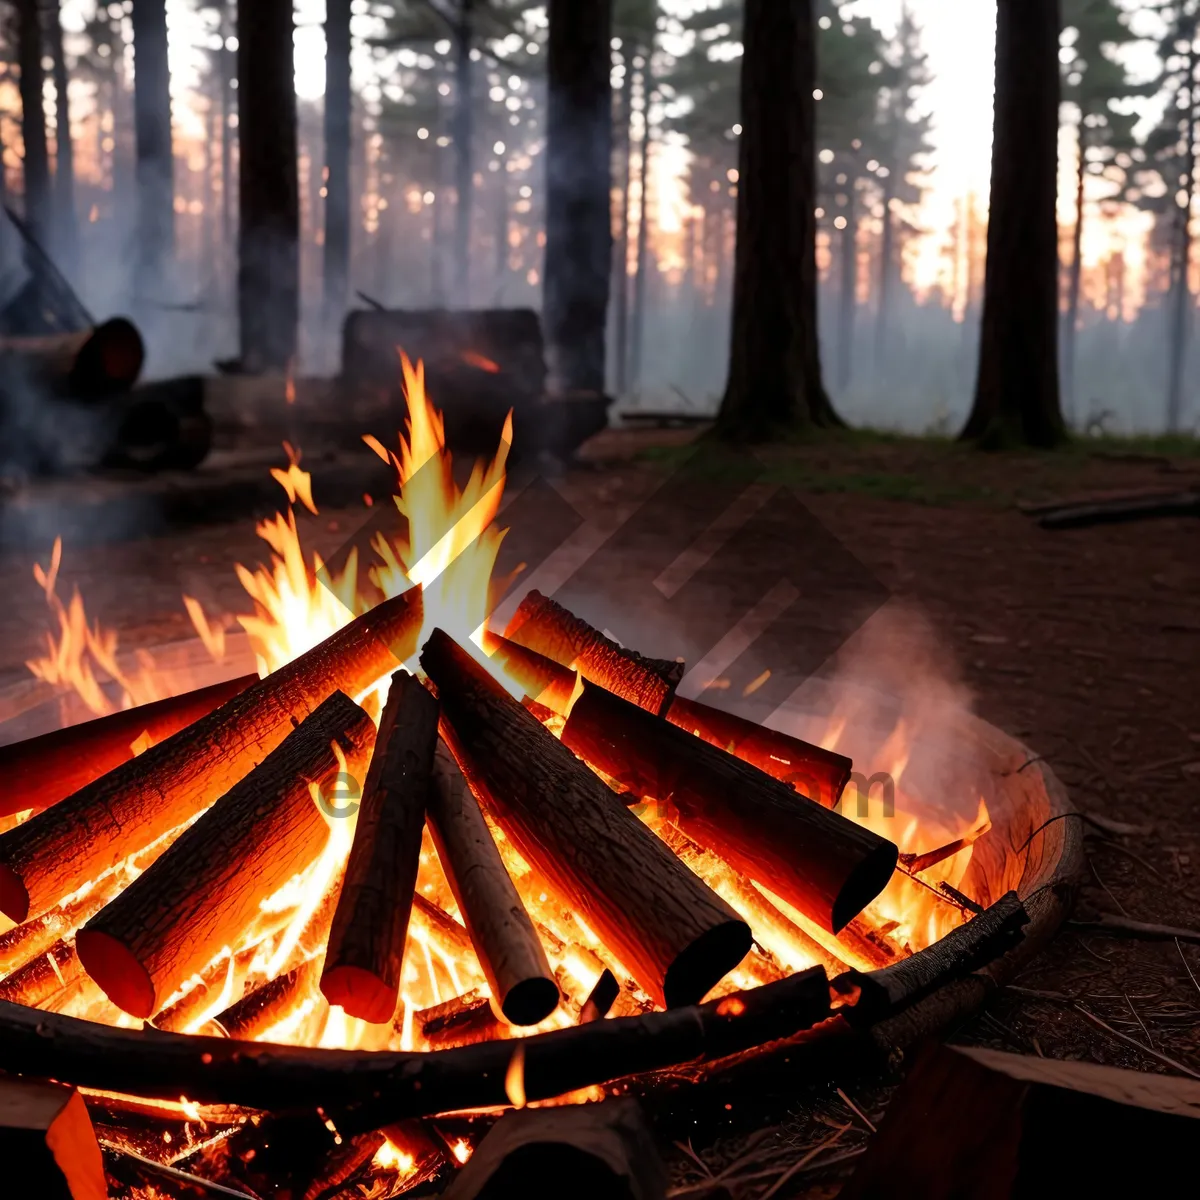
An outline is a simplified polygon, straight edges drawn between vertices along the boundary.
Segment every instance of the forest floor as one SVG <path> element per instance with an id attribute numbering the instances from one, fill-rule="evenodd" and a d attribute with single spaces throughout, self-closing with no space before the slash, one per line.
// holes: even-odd
<path id="1" fill-rule="evenodd" d="M 810 512 L 869 568 L 890 594 L 922 608 L 953 658 L 981 716 L 1023 740 L 1048 760 L 1080 808 L 1139 829 L 1115 840 L 1088 836 L 1090 872 L 1075 914 L 1122 913 L 1138 920 L 1200 930 L 1200 521 L 1178 518 L 1060 532 L 1045 531 L 1018 508 L 1018 503 L 1099 493 L 1200 486 L 1200 457 L 1125 446 L 1047 454 L 986 455 L 935 442 L 849 438 L 774 449 L 762 456 L 769 480 L 793 486 Z M 189 635 L 179 595 L 186 590 L 211 610 L 246 611 L 246 601 L 231 566 L 264 557 L 250 522 L 103 548 L 67 547 L 60 590 L 79 585 L 91 615 L 119 631 L 123 647 L 148 646 Z M 1111 1027 L 1194 1070 L 1200 1070 L 1200 945 L 1137 941 L 1065 929 L 1019 980 L 1024 987 L 1070 995 Z M 1154 1072 L 1164 1063 L 1105 1032 L 1068 1005 L 1007 992 L 955 1034 L 960 1039 L 1059 1058 L 1080 1058 Z M 647 495 L 680 458 L 692 434 L 609 432 L 589 443 L 582 462 L 555 483 L 581 513 L 616 513 L 620 500 Z M 0 621 L 0 673 L 14 680 L 50 618 L 25 556 L 0 558 L 0 582 L 9 598 Z M 364 516 L 359 510 L 324 513 L 301 521 L 307 546 L 331 551 Z M 712 1149 L 714 1164 L 750 1150 L 731 1143 Z M 807 1173 L 801 1172 L 778 1195 L 803 1193 Z M 796 1138 L 796 1128 L 785 1124 L 778 1136 Z M 867 1111 L 881 1095 L 858 1099 Z"/>

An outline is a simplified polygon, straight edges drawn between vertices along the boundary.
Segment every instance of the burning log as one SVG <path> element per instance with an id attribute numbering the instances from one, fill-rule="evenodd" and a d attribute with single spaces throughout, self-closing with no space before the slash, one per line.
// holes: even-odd
<path id="1" fill-rule="evenodd" d="M 320 976 L 321 960 L 317 958 L 307 961 L 261 986 L 214 1018 L 215 1023 L 232 1038 L 254 1041 L 273 1026 L 307 995 L 316 993 Z"/>
<path id="2" fill-rule="evenodd" d="M 420 593 L 415 590 L 378 605 L 322 643 L 179 732 L 0 837 L 0 911 L 18 923 L 42 913 L 74 891 L 197 814 L 230 789 L 285 739 L 295 725 L 337 690 L 357 695 L 413 652 L 422 617 Z"/>
<path id="3" fill-rule="evenodd" d="M 256 675 L 245 676 L 71 726 L 0 748 L 0 773 L 6 781 L 6 790 L 0 798 L 0 818 L 28 809 L 39 811 L 54 804 L 136 756 L 131 745 L 145 733 L 152 744 L 160 742 L 209 713 L 257 681 Z"/>
<path id="4" fill-rule="evenodd" d="M 884 889 L 896 865 L 898 852 L 896 845 L 804 797 L 782 783 L 590 682 L 573 706 L 562 733 L 562 744 L 639 797 L 671 804 L 673 821 L 690 839 L 715 850 L 743 875 L 770 882 L 772 890 L 821 927 L 837 933 Z"/>
<path id="5" fill-rule="evenodd" d="M 658 715 L 795 788 L 798 792 L 831 809 L 837 804 L 852 773 L 851 759 L 705 704 L 675 696 L 675 688 L 682 677 L 682 664 L 650 659 L 618 645 L 555 602 L 534 589 L 525 597 L 509 624 L 505 637 L 565 667 L 575 666 L 586 679 Z M 543 698 L 541 702 L 561 713 L 566 712 Z"/>
<path id="6" fill-rule="evenodd" d="M 413 899 L 413 908 L 410 920 L 412 925 L 434 934 L 441 940 L 447 942 L 450 949 L 457 958 L 474 954 L 474 949 L 469 933 L 466 928 L 435 904 L 419 893 L 415 893 Z"/>
<path id="7" fill-rule="evenodd" d="M 430 833 L 495 1001 L 506 1020 L 515 1025 L 534 1025 L 549 1016 L 559 1004 L 559 991 L 538 935 L 510 878 L 479 807 L 449 751 L 442 745 L 437 752 L 428 810 Z"/>
<path id="8" fill-rule="evenodd" d="M 622 647 L 539 591 L 533 589 L 525 598 L 514 614 L 505 632 L 506 637 L 564 666 L 575 666 L 584 677 L 650 711 L 662 716 L 671 705 L 676 688 L 683 677 L 683 663 L 649 658 Z"/>
<path id="9" fill-rule="evenodd" d="M 36 1197 L 40 1200 L 101 1200 L 108 1195 L 102 1156 L 87 1108 L 82 1097 L 74 1089 L 33 1080 L 0 1079 L 0 1143 L 4 1148 L 5 1193 L 15 1197 Z"/>
<path id="10" fill-rule="evenodd" d="M 620 993 L 620 984 L 611 970 L 605 968 L 582 1006 L 578 1022 L 580 1025 L 605 1018 L 611 1010 Z"/>
<path id="11" fill-rule="evenodd" d="M 310 792 L 310 783 L 326 790 L 342 771 L 361 772 L 374 740 L 375 730 L 366 713 L 337 691 L 184 834 L 155 864 L 79 931 L 79 954 L 88 972 L 115 1004 L 136 1017 L 149 1018 L 188 977 L 202 969 L 225 945 L 231 945 L 256 916 L 261 902 L 317 859 L 327 835 L 327 825 Z"/>
<path id="12" fill-rule="evenodd" d="M 0 1000 L 35 1008 L 39 1007 L 84 977 L 84 970 L 73 942 L 59 939 L 44 953 L 30 960 L 0 982 Z"/>
<path id="13" fill-rule="evenodd" d="M 609 1019 L 511 1041 L 485 1042 L 459 1049 L 424 1053 L 325 1050 L 166 1033 L 153 1035 L 0 1002 L 0 1070 L 38 1073 L 83 1086 L 174 1100 L 182 1094 L 199 1103 L 240 1104 L 251 1108 L 292 1110 L 320 1104 L 344 1135 L 380 1127 L 399 1119 L 508 1103 L 505 1086 L 515 1048 L 521 1048 L 525 1097 L 532 1102 L 630 1075 L 686 1063 L 708 1062 L 794 1035 L 829 1015 L 829 985 L 822 969 L 814 968 L 781 981 L 728 996 L 714 1002 L 635 1017 Z"/>
<path id="14" fill-rule="evenodd" d="M 414 676 L 399 671 L 393 675 L 358 815 L 354 840 L 332 924 L 320 987 L 330 1005 L 340 1005 L 349 1015 L 374 1023 L 390 1022 L 398 1001 L 405 942 L 419 864 L 427 792 L 437 740 L 438 702 Z"/>
<path id="15" fill-rule="evenodd" d="M 749 927 L 628 810 L 594 774 L 500 687 L 471 657 L 440 630 L 435 630 L 421 654 L 422 665 L 439 689 L 443 713 L 443 734 L 477 797 L 490 809 L 518 852 L 546 879 L 568 907 L 578 912 L 652 998 L 670 1007 L 696 1002 L 747 954 L 751 939 Z"/>
<path id="16" fill-rule="evenodd" d="M 447 1048 L 507 1037 L 507 1029 L 494 1013 L 490 998 L 475 990 L 414 1014 L 414 1022 L 431 1048 Z"/>
<path id="17" fill-rule="evenodd" d="M 665 715 L 669 721 L 706 742 L 729 753 L 791 787 L 800 794 L 830 809 L 837 805 L 852 775 L 852 759 L 702 703 L 676 696 Z"/>

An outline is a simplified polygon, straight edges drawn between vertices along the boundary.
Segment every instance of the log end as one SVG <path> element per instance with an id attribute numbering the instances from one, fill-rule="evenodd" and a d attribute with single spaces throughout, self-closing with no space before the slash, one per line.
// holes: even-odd
<path id="1" fill-rule="evenodd" d="M 76 950 L 87 973 L 113 1003 L 132 1016 L 145 1020 L 150 1018 L 156 1010 L 156 997 L 154 984 L 149 973 L 131 950 L 114 936 L 101 930 L 84 928 L 76 937 Z"/>
<path id="2" fill-rule="evenodd" d="M 559 987 L 553 979 L 542 976 L 536 976 L 522 980 L 510 988 L 500 1007 L 505 1019 L 514 1026 L 533 1026 L 547 1018 L 558 1006 L 560 999 Z"/>
<path id="3" fill-rule="evenodd" d="M 752 935 L 749 925 L 742 920 L 729 920 L 710 928 L 692 942 L 676 957 L 665 973 L 663 991 L 666 1007 L 671 1008 L 699 1003 L 715 984 L 739 963 L 751 949 Z"/>
<path id="4" fill-rule="evenodd" d="M 838 933 L 884 890 L 896 868 L 898 861 L 898 848 L 893 842 L 881 840 L 880 844 L 863 857 L 848 876 L 832 907 L 830 918 L 831 932 Z"/>
<path id="5" fill-rule="evenodd" d="M 0 911 L 18 925 L 23 923 L 29 918 L 30 900 L 28 891 L 18 872 L 7 864 L 0 863 Z"/>
<path id="6" fill-rule="evenodd" d="M 393 1020 L 398 1000 L 398 992 L 375 974 L 361 967 L 342 964 L 330 968 L 323 973 L 320 984 L 321 991 L 331 1006 L 341 1007 L 348 1015 L 373 1024 L 385 1024 Z"/>

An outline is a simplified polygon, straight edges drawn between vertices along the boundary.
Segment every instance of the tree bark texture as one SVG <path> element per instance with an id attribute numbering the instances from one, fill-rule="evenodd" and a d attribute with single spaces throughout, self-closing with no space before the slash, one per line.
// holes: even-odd
<path id="1" fill-rule="evenodd" d="M 326 45 L 326 81 L 324 107 L 325 208 L 324 217 L 323 280 L 325 319 L 328 326 L 340 325 L 346 307 L 349 279 L 351 215 L 350 172 L 352 130 L 351 57 L 351 0 L 327 0 L 325 25 Z"/>

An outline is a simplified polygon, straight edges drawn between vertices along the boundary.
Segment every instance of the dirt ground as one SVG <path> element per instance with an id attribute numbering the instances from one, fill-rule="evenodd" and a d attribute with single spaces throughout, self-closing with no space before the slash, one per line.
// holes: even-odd
<path id="1" fill-rule="evenodd" d="M 1050 762 L 1079 808 L 1138 828 L 1118 838 L 1089 837 L 1090 872 L 1076 916 L 1121 912 L 1136 920 L 1200 929 L 1200 521 L 1178 518 L 1061 532 L 1044 531 L 1017 507 L 1019 502 L 1106 492 L 1200 486 L 1200 458 L 1121 452 L 991 456 L 928 442 L 849 441 L 776 449 L 764 457 L 773 479 L 793 486 L 811 512 L 861 559 L 892 594 L 922 607 L 954 656 L 983 717 L 1022 739 Z M 1200 1072 L 1200 944 L 1122 939 L 1068 928 L 1022 977 L 1021 986 L 1068 995 L 1120 1033 Z M 187 636 L 180 591 L 199 596 L 210 609 L 245 610 L 231 564 L 261 557 L 249 524 L 192 531 L 175 538 L 91 549 L 68 546 L 61 578 L 82 588 L 91 616 L 119 629 L 124 648 Z M 1158 1071 L 1165 1063 L 1106 1032 L 1066 1004 L 1005 993 L 954 1036 L 1007 1049 Z M 581 511 L 616 515 L 620 502 L 649 492 L 678 458 L 684 434 L 609 433 L 589 444 L 584 461 L 556 482 Z M 0 673 L 13 680 L 37 644 L 48 615 L 24 556 L 0 559 L 0 579 L 8 599 L 0 620 Z M 306 519 L 306 543 L 330 551 L 363 514 L 344 512 Z M 779 1195 L 804 1189 L 799 1175 Z"/>

